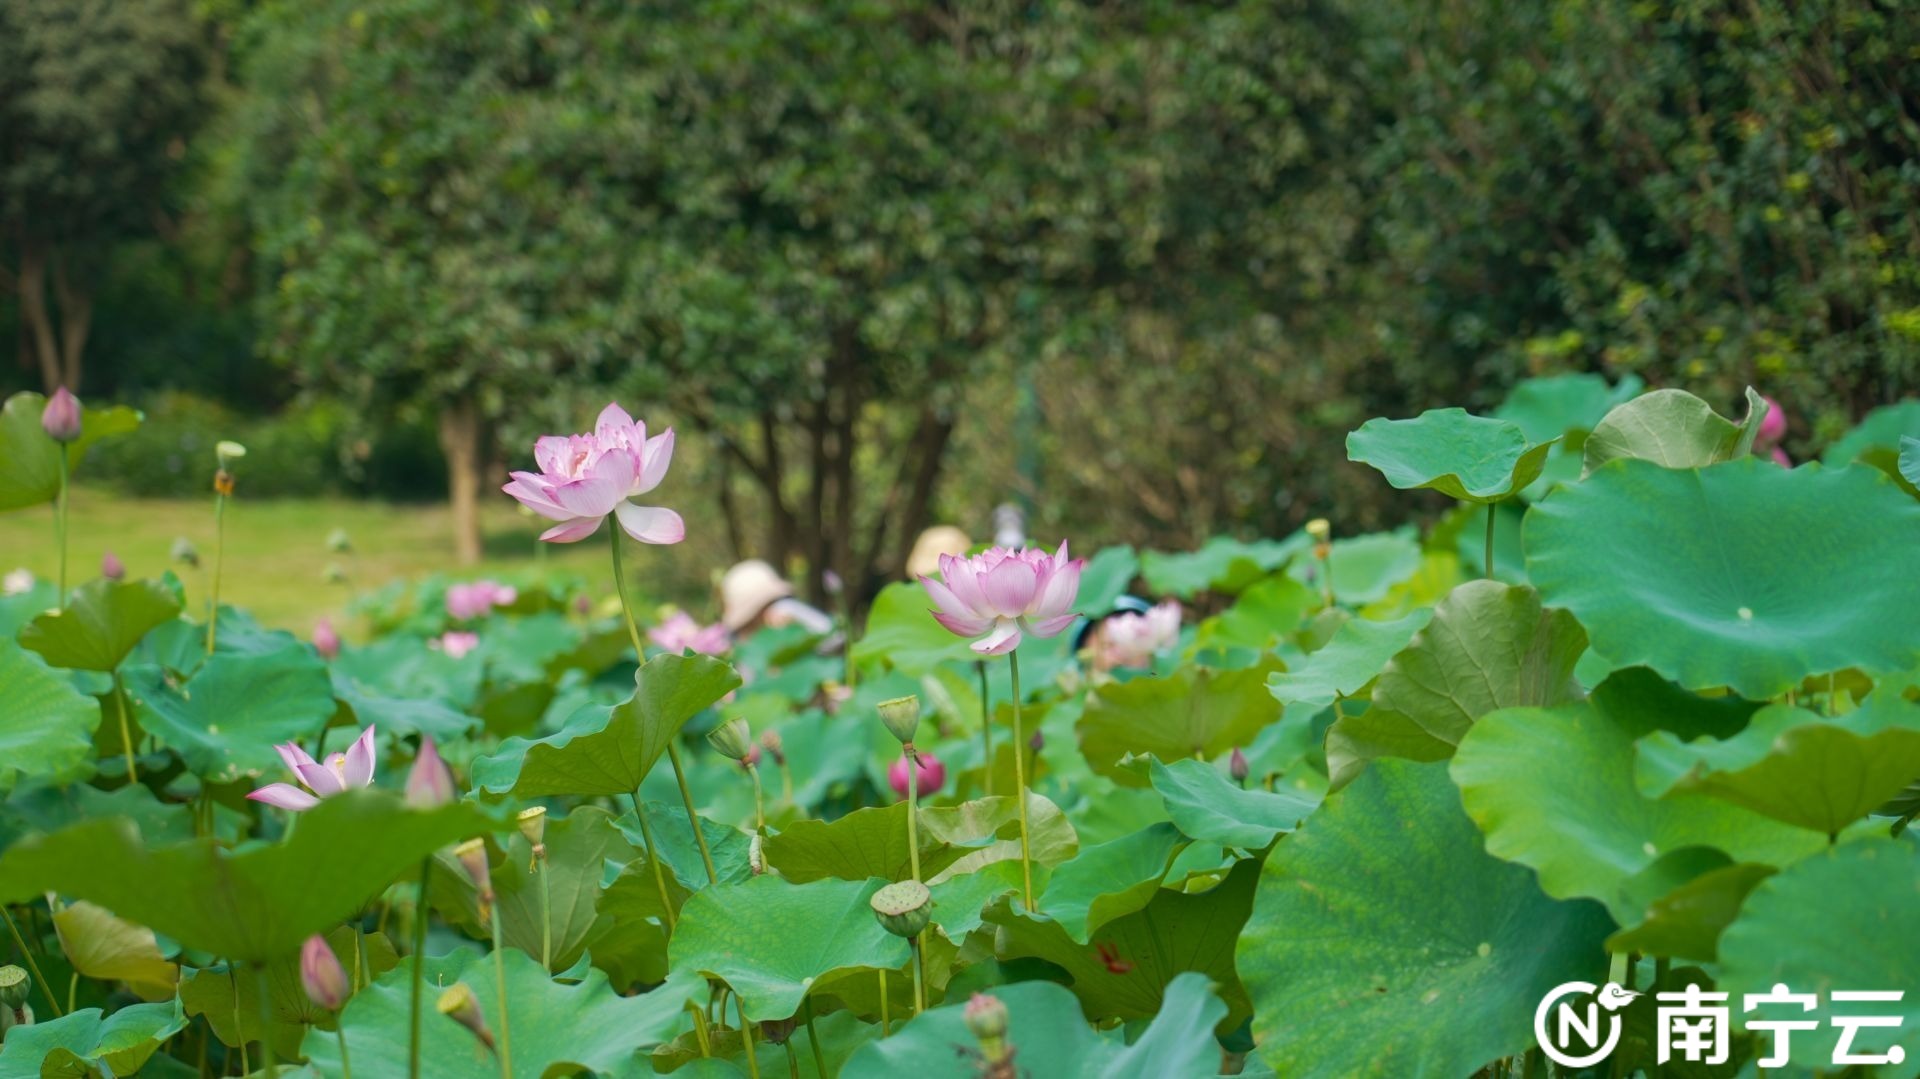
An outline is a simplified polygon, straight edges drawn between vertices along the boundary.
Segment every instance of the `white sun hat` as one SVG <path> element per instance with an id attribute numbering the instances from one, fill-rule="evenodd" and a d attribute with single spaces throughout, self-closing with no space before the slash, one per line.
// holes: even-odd
<path id="1" fill-rule="evenodd" d="M 722 609 L 721 619 L 730 631 L 738 632 L 760 615 L 772 604 L 793 594 L 793 588 L 767 561 L 751 559 L 736 564 L 728 569 L 722 577 L 719 586 Z"/>

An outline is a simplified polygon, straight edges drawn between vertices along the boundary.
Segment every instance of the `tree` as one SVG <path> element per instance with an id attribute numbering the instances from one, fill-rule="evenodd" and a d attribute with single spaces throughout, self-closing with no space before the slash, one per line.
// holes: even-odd
<path id="1" fill-rule="evenodd" d="M 203 115 L 204 32 L 185 0 L 68 0 L 55 4 L 26 0 L 0 0 L 0 255 L 0 284 L 17 297 L 22 318 L 22 365 L 35 366 L 46 389 L 81 386 L 86 346 L 93 323 L 95 284 L 108 251 L 116 242 L 162 230 L 167 215 L 163 196 L 185 150 L 185 140 Z"/>

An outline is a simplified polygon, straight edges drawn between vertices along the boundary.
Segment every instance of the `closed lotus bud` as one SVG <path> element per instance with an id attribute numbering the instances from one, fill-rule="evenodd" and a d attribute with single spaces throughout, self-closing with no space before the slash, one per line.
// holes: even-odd
<path id="1" fill-rule="evenodd" d="M 44 432 L 55 441 L 63 444 L 75 442 L 80 436 L 82 429 L 82 411 L 80 401 L 63 386 L 58 388 L 45 404 L 41 421 Z"/>
<path id="2" fill-rule="evenodd" d="M 943 787 L 946 776 L 944 765 L 933 753 L 923 751 L 915 753 L 913 759 L 917 772 L 913 779 L 913 787 L 909 786 L 908 758 L 904 756 L 895 760 L 889 768 L 888 775 L 889 785 L 900 799 L 906 799 L 911 791 L 916 792 L 921 799 L 936 793 Z"/>
<path id="3" fill-rule="evenodd" d="M 761 735 L 759 741 L 778 767 L 785 767 L 786 760 L 783 750 L 783 742 L 780 736 L 776 731 L 768 730 Z"/>
<path id="4" fill-rule="evenodd" d="M 487 1049 L 492 1050 L 495 1045 L 494 1038 L 487 1026 L 479 1004 L 472 991 L 464 982 L 456 982 L 440 993 L 436 1003 L 437 1010 L 467 1028 Z"/>
<path id="5" fill-rule="evenodd" d="M 353 548 L 348 534 L 343 528 L 335 528 L 329 532 L 326 541 L 326 546 L 329 551 L 336 554 L 346 554 L 351 552 Z"/>
<path id="6" fill-rule="evenodd" d="M 478 889 L 483 910 L 493 897 L 487 854 L 483 839 L 475 838 L 462 843 L 454 848 L 454 854 L 468 877 Z"/>
<path id="7" fill-rule="evenodd" d="M 302 946 L 300 958 L 300 975 L 303 988 L 311 1001 L 318 1006 L 330 1011 L 338 1011 L 345 1002 L 349 991 L 346 974 L 338 958 L 321 935 L 316 934 L 309 937 Z"/>
<path id="8" fill-rule="evenodd" d="M 749 723 L 744 718 L 735 718 L 724 722 L 707 733 L 707 739 L 716 751 L 734 761 L 744 761 L 754 746 Z"/>
<path id="9" fill-rule="evenodd" d="M 341 641 L 330 620 L 325 616 L 316 621 L 312 635 L 312 643 L 316 651 L 326 659 L 337 658 L 341 648 Z"/>
<path id="10" fill-rule="evenodd" d="M 879 702 L 877 708 L 884 725 L 903 745 L 911 744 L 917 732 L 921 711 L 919 699 L 914 694 Z"/>
<path id="11" fill-rule="evenodd" d="M 111 551 L 106 551 L 103 556 L 101 567 L 102 576 L 109 580 L 118 581 L 123 580 L 126 574 L 126 569 L 121 559 Z"/>
<path id="12" fill-rule="evenodd" d="M 10 965 L 0 967 L 0 1006 L 17 1011 L 26 1005 L 31 989 L 31 980 L 26 970 L 18 966 Z"/>
<path id="13" fill-rule="evenodd" d="M 982 1041 L 997 1040 L 1005 1037 L 1008 1030 L 1009 1015 L 1007 1007 L 996 997 L 986 994 L 974 993 L 963 1009 L 963 1020 L 970 1033 Z"/>
<path id="14" fill-rule="evenodd" d="M 882 927 L 894 935 L 911 938 L 917 936 L 930 922 L 933 904 L 930 892 L 924 884 L 916 880 L 906 880 L 887 885 L 874 893 L 870 903 Z"/>
<path id="15" fill-rule="evenodd" d="M 1045 740 L 1042 732 L 1036 729 L 1028 739 L 1028 743 L 1029 747 L 1033 752 L 1038 753 L 1044 749 L 1045 744 Z"/>
<path id="16" fill-rule="evenodd" d="M 457 796 L 451 773 L 438 753 L 436 745 L 430 736 L 423 736 L 420 749 L 408 774 L 405 785 L 405 803 L 412 807 L 425 809 L 450 804 Z"/>
<path id="17" fill-rule="evenodd" d="M 1249 762 L 1240 748 L 1235 747 L 1230 756 L 1228 769 L 1230 777 L 1234 782 L 1244 784 L 1250 773 Z"/>
<path id="18" fill-rule="evenodd" d="M 183 536 L 174 538 L 170 552 L 170 557 L 172 561 L 194 568 L 198 568 L 200 564 L 200 557 L 196 547 L 188 538 Z"/>
<path id="19" fill-rule="evenodd" d="M 537 850 L 543 846 L 547 812 L 545 806 L 535 806 L 521 811 L 516 817 L 516 823 L 521 834 Z"/>

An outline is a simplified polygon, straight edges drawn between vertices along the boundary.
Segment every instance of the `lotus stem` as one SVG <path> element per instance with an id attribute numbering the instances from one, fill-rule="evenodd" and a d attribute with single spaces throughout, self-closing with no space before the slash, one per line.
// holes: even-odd
<path id="1" fill-rule="evenodd" d="M 817 1074 L 824 1077 L 830 1074 L 825 1065 L 823 1053 L 814 1020 L 814 1012 L 810 997 L 805 997 L 803 1001 L 805 1019 L 811 1050 L 816 1068 Z"/>
<path id="2" fill-rule="evenodd" d="M 989 797 L 993 795 L 993 761 L 991 741 L 991 715 L 988 673 L 984 661 L 975 661 L 980 684 L 981 714 L 982 718 L 981 735 L 983 754 L 983 795 Z"/>
<path id="3" fill-rule="evenodd" d="M 68 562 L 68 541 L 69 470 L 67 447 L 62 444 L 57 446 L 58 472 L 59 480 L 55 518 L 56 541 L 58 549 L 58 595 L 56 601 L 56 609 L 64 612 L 67 596 Z"/>
<path id="4" fill-rule="evenodd" d="M 1025 743 L 1022 721 L 1022 708 L 1017 651 L 1017 647 L 1008 653 L 1012 689 L 1014 753 L 1016 768 L 1016 795 L 1018 802 L 1018 813 L 1024 908 L 1029 912 L 1035 911 L 1031 866 L 1026 772 L 1023 748 Z"/>
<path id="5" fill-rule="evenodd" d="M 746 769 L 752 780 L 754 795 L 756 819 L 756 834 L 764 834 L 766 827 L 764 812 L 762 783 L 757 767 L 751 764 L 746 764 Z"/>
<path id="6" fill-rule="evenodd" d="M 670 936 L 675 927 L 676 918 L 669 892 L 666 885 L 662 864 L 655 845 L 652 833 L 637 790 L 631 796 L 636 817 L 640 825 L 646 856 L 652 868 L 662 905 L 665 925 Z"/>
<path id="7" fill-rule="evenodd" d="M 260 1041 L 263 1066 L 270 1079 L 278 1079 L 278 1065 L 272 1044 L 272 1015 L 267 985 L 267 971 L 256 963 L 253 973 L 258 1014 L 262 1029 L 262 1035 Z"/>
<path id="8" fill-rule="evenodd" d="M 542 967 L 552 974 L 552 940 L 550 878 L 544 844 L 534 852 L 541 888 L 542 946 Z"/>
<path id="9" fill-rule="evenodd" d="M 0 919 L 4 919 L 10 934 L 16 946 L 20 951 L 35 982 L 40 988 L 50 1007 L 55 1018 L 61 1017 L 63 1013 L 35 959 L 12 916 L 10 909 L 4 904 L 0 904 Z"/>
<path id="10" fill-rule="evenodd" d="M 914 989 L 914 1013 L 916 1017 L 926 1010 L 924 979 L 924 958 L 919 935 L 916 935 L 908 940 L 912 953 L 912 962 Z"/>
<path id="11" fill-rule="evenodd" d="M 508 989 L 505 965 L 501 923 L 497 908 L 488 912 L 493 944 L 493 960 L 499 997 L 498 1006 L 500 1026 L 498 1046 L 502 1079 L 512 1079 L 510 1020 L 508 1002 Z"/>
<path id="12" fill-rule="evenodd" d="M 125 760 L 129 785 L 138 784 L 134 749 L 131 737 L 125 693 L 117 667 L 112 673 L 112 685 L 111 694 L 115 702 L 119 728 L 122 736 Z"/>
<path id="13" fill-rule="evenodd" d="M 759 1079 L 760 1074 L 758 1068 L 751 1023 L 745 1015 L 743 999 L 736 992 L 734 1000 L 740 1021 L 745 1053 L 750 1079 Z"/>
<path id="14" fill-rule="evenodd" d="M 207 626 L 206 651 L 209 657 L 213 655 L 216 643 L 216 633 L 222 575 L 224 544 L 224 510 L 226 503 L 226 493 L 217 491 L 215 516 L 216 534 Z"/>
<path id="15" fill-rule="evenodd" d="M 1484 566 L 1484 578 L 1490 580 L 1494 578 L 1494 545 L 1495 507 L 1492 502 L 1485 505 L 1486 520 Z"/>
<path id="16" fill-rule="evenodd" d="M 412 936 L 413 940 L 411 991 L 409 1058 L 409 1079 L 419 1079 L 420 1067 L 422 1001 L 424 990 L 424 965 L 428 920 L 428 890 L 433 860 L 429 857 L 422 860 Z"/>
<path id="17" fill-rule="evenodd" d="M 345 1032 L 344 1023 L 336 1022 L 336 1035 L 341 1059 L 342 1071 L 342 1079 L 351 1079 L 351 1069 L 348 1046 Z"/>
<path id="18" fill-rule="evenodd" d="M 237 977 L 237 964 L 229 960 L 227 964 L 230 986 L 233 996 L 234 1008 L 233 1012 L 236 1035 L 241 1061 L 241 1075 L 250 1075 L 251 1071 L 248 1062 L 246 1043 L 242 1019 L 241 1000 Z"/>
<path id="19" fill-rule="evenodd" d="M 890 1036 L 890 1006 L 888 984 L 888 971 L 882 967 L 878 971 L 880 1017 L 883 1029 L 883 1039 Z"/>

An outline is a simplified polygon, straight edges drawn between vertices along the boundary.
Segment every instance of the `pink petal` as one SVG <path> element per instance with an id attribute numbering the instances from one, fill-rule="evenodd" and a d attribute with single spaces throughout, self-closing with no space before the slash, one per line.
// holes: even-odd
<path id="1" fill-rule="evenodd" d="M 959 597 L 946 585 L 937 579 L 921 575 L 919 579 L 929 597 L 939 610 L 955 616 L 969 618 L 976 617 L 975 612 L 962 603 Z"/>
<path id="2" fill-rule="evenodd" d="M 942 578 L 960 601 L 963 609 L 975 614 L 991 613 L 992 609 L 981 586 L 978 568 L 974 561 L 964 558 L 945 556 L 942 562 Z"/>
<path id="3" fill-rule="evenodd" d="M 992 633 L 971 646 L 974 651 L 983 655 L 1000 655 L 1014 650 L 1021 642 L 1022 636 L 1019 624 L 1015 619 L 1002 619 L 995 626 Z"/>
<path id="4" fill-rule="evenodd" d="M 1032 606 L 1027 613 L 1036 618 L 1051 619 L 1070 614 L 1076 599 L 1085 560 L 1075 560 L 1054 569 L 1036 596 Z"/>
<path id="5" fill-rule="evenodd" d="M 680 542 L 685 537 L 685 525 L 680 515 L 670 509 L 640 506 L 623 501 L 614 508 L 621 526 L 629 535 L 640 542 L 652 544 L 670 544 Z"/>
<path id="6" fill-rule="evenodd" d="M 641 465 L 639 475 L 629 492 L 629 496 L 641 495 L 657 487 L 665 477 L 672 458 L 675 442 L 674 432 L 669 429 L 660 435 L 645 442 L 639 450 Z"/>
<path id="7" fill-rule="evenodd" d="M 369 725 L 346 751 L 343 769 L 345 786 L 349 788 L 370 786 L 375 766 L 375 726 Z"/>
<path id="8" fill-rule="evenodd" d="M 559 505 L 550 494 L 551 488 L 540 476 L 524 472 L 514 472 L 512 481 L 502 487 L 502 491 L 508 494 L 536 513 L 554 520 L 564 520 L 574 516 Z"/>
<path id="9" fill-rule="evenodd" d="M 340 792 L 345 789 L 338 776 L 331 768 L 324 764 L 301 765 L 296 771 L 301 781 L 316 795 L 323 798 Z"/>
<path id="10" fill-rule="evenodd" d="M 1068 613 L 1056 617 L 1028 620 L 1026 628 L 1040 638 L 1051 638 L 1074 623 L 1080 617 L 1074 613 Z"/>
<path id="11" fill-rule="evenodd" d="M 604 455 L 589 465 L 584 478 L 552 488 L 552 500 L 574 517 L 605 517 L 625 496 L 634 479 L 634 464 L 630 454 L 616 451 Z"/>
<path id="12" fill-rule="evenodd" d="M 275 783 L 251 792 L 247 795 L 248 799 L 265 803 L 288 811 L 297 812 L 309 809 L 318 804 L 319 799 L 289 784 L 283 783 Z"/>
<path id="13" fill-rule="evenodd" d="M 989 607 L 999 615 L 1011 617 L 1023 614 L 1036 597 L 1037 575 L 1032 565 L 1009 558 L 997 565 L 985 575 L 981 582 Z"/>
<path id="14" fill-rule="evenodd" d="M 936 621 L 951 632 L 959 636 L 973 638 L 987 632 L 994 624 L 995 620 L 991 618 L 966 615 L 957 615 L 935 610 L 930 612 Z"/>
<path id="15" fill-rule="evenodd" d="M 635 421 L 619 404 L 610 402 L 599 415 L 596 422 L 595 433 L 603 438 L 611 434 L 617 434 L 633 427 Z"/>
<path id="16" fill-rule="evenodd" d="M 301 765 L 313 765 L 317 763 L 296 743 L 277 744 L 273 747 L 290 771 L 297 773 Z"/>
<path id="17" fill-rule="evenodd" d="M 561 543 L 578 542 L 596 533 L 604 517 L 582 517 L 567 521 L 545 531 L 538 537 L 541 541 Z"/>
<path id="18" fill-rule="evenodd" d="M 565 475 L 569 473 L 569 467 L 572 455 L 572 440 L 569 436 L 559 435 L 538 437 L 534 446 L 535 459 L 542 472 L 552 475 Z"/>

